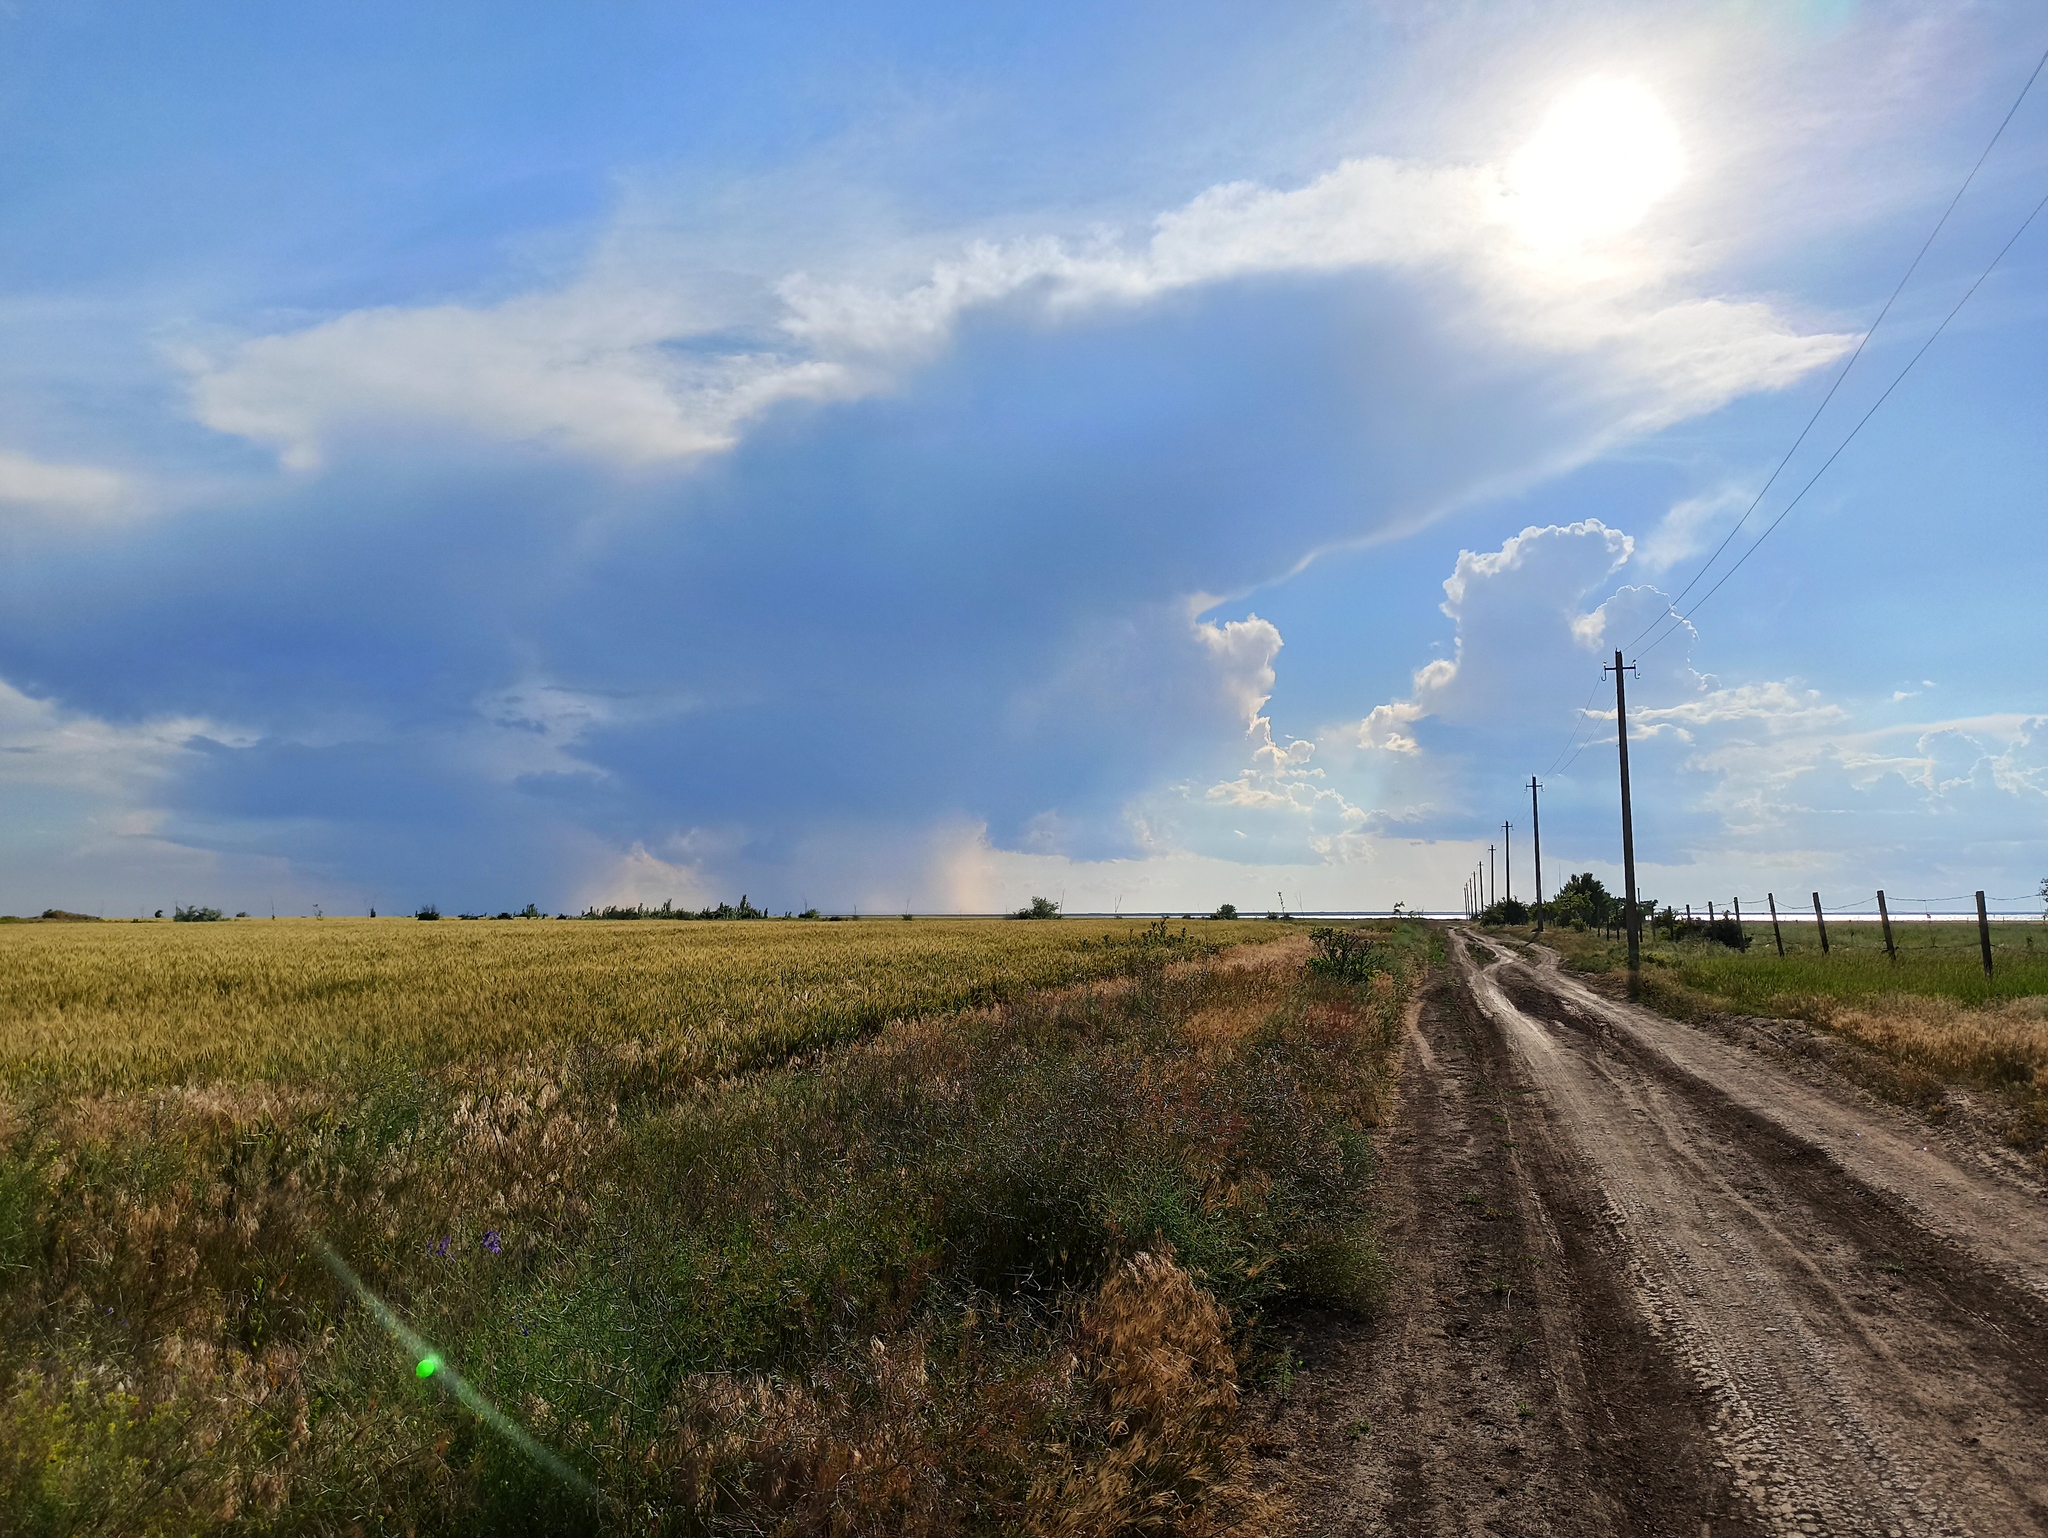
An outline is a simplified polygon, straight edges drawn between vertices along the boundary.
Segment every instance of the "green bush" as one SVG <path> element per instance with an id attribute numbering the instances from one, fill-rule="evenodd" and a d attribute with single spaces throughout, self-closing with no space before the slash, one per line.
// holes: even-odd
<path id="1" fill-rule="evenodd" d="M 175 922 L 217 922 L 223 920 L 223 912 L 219 908 L 195 906 L 177 906 L 172 917 Z"/>
<path id="2" fill-rule="evenodd" d="M 1321 976 L 1356 981 L 1365 980 L 1387 969 L 1386 962 L 1374 947 L 1371 936 L 1360 929 L 1320 926 L 1311 929 L 1310 937 L 1317 953 L 1307 963 L 1310 973 Z"/>

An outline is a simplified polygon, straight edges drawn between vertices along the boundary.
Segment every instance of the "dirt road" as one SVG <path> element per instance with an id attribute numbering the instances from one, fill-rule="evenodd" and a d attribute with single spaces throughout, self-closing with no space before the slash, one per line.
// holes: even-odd
<path id="1" fill-rule="evenodd" d="M 1299 1333 L 1306 1387 L 1275 1407 L 1270 1432 L 1310 1533 L 2048 1534 L 2048 1199 L 2007 1164 L 1972 1155 L 1836 1080 L 1603 996 L 1556 967 L 1459 934 L 1454 974 L 1423 1000 L 1409 1041 L 1399 1122 L 1383 1144 L 1384 1233 L 1394 1266 L 1385 1312 L 1365 1324 L 1307 1320 Z"/>

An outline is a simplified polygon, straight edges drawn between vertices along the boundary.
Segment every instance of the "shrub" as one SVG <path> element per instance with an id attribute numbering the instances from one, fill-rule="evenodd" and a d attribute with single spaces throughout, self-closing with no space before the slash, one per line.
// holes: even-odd
<path id="1" fill-rule="evenodd" d="M 217 922 L 223 919 L 222 910 L 212 907 L 190 906 L 177 906 L 172 917 L 175 922 Z"/>
<path id="2" fill-rule="evenodd" d="M 1361 930 L 1328 926 L 1311 928 L 1310 937 L 1317 953 L 1308 963 L 1309 972 L 1322 976 L 1360 982 L 1386 970 L 1385 962 L 1376 953 L 1369 934 Z"/>
<path id="3" fill-rule="evenodd" d="M 1485 909 L 1480 916 L 1480 922 L 1490 925 L 1522 925 L 1530 922 L 1530 911 L 1527 905 L 1511 898 L 1499 899 Z"/>
<path id="4" fill-rule="evenodd" d="M 1222 904 L 1214 911 L 1213 918 L 1220 920 L 1235 920 L 1238 916 L 1238 910 L 1235 904 L 1226 902 Z"/>
<path id="5" fill-rule="evenodd" d="M 1016 911 L 1011 917 L 1022 919 L 1055 919 L 1061 916 L 1060 905 L 1051 899 L 1040 896 L 1033 896 L 1028 906 Z"/>
<path id="6" fill-rule="evenodd" d="M 417 920 L 426 921 L 435 921 L 440 919 L 441 915 L 436 905 L 428 904 L 419 908 L 414 915 Z"/>

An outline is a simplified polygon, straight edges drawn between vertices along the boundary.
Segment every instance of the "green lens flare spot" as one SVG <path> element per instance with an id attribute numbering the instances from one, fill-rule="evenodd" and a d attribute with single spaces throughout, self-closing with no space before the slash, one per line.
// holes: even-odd
<path id="1" fill-rule="evenodd" d="M 430 1353 L 419 1361 L 415 1370 L 417 1378 L 424 1380 L 433 1376 L 443 1365 L 442 1360 L 438 1355 Z"/>

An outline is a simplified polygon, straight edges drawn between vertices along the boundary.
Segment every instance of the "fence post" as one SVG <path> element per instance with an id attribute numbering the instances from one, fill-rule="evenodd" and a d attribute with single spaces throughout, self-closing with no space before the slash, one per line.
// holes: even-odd
<path id="1" fill-rule="evenodd" d="M 1975 893 L 1983 971 L 1988 978 L 1993 975 L 1993 965 L 1990 933 L 1984 893 L 1980 890 Z"/>
<path id="2" fill-rule="evenodd" d="M 1742 923 L 1739 896 L 1733 899 L 1733 911 L 1737 932 L 1738 941 L 1742 940 Z"/>
<path id="3" fill-rule="evenodd" d="M 1773 930 L 1778 954 L 1782 959 L 1785 954 L 1781 928 L 1775 904 L 1774 893 L 1767 893 L 1767 901 L 1769 905 Z"/>
<path id="4" fill-rule="evenodd" d="M 1821 947 L 1824 955 L 1828 954 L 1829 946 L 1819 892 L 1815 891 L 1812 895 L 1813 906 Z"/>
<path id="5" fill-rule="evenodd" d="M 1877 897 L 1886 949 L 1889 957 L 1895 964 L 1897 959 L 1885 895 L 1882 889 L 1878 889 Z"/>

